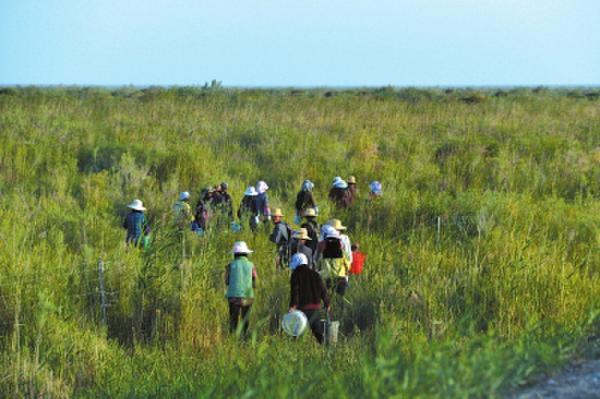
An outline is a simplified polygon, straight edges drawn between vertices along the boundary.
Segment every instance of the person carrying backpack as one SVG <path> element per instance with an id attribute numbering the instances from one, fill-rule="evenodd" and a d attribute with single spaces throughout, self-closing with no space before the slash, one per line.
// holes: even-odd
<path id="1" fill-rule="evenodd" d="M 326 283 L 327 287 L 331 289 L 340 296 L 344 296 L 348 283 L 347 277 L 350 265 L 343 253 L 343 248 L 339 232 L 331 226 L 325 225 L 323 228 L 324 239 L 319 243 L 318 250 L 320 255 L 319 266 L 320 273 Z"/>
<path id="2" fill-rule="evenodd" d="M 244 241 L 239 241 L 234 243 L 232 252 L 235 259 L 226 266 L 225 275 L 225 283 L 227 287 L 227 291 L 226 296 L 228 300 L 230 320 L 230 333 L 237 331 L 240 317 L 242 321 L 242 333 L 246 334 L 249 327 L 249 323 L 248 319 L 250 310 L 252 306 L 254 298 L 254 288 L 256 287 L 257 273 L 255 265 L 248 259 L 248 255 L 253 252 Z"/>
<path id="3" fill-rule="evenodd" d="M 282 220 L 283 216 L 284 216 L 280 208 L 276 208 L 272 215 L 272 219 L 274 226 L 273 230 L 269 238 L 269 240 L 275 244 L 277 249 L 276 264 L 277 269 L 281 270 L 287 267 L 290 258 L 289 254 L 290 250 L 291 230 L 287 223 Z"/>
<path id="4" fill-rule="evenodd" d="M 189 229 L 190 225 L 194 219 L 191 207 L 189 203 L 190 197 L 190 193 L 186 191 L 179 193 L 179 200 L 174 204 L 173 209 L 174 214 L 176 223 L 179 229 Z"/>
<path id="5" fill-rule="evenodd" d="M 317 210 L 318 208 L 314 199 L 313 193 L 314 183 L 309 180 L 305 180 L 302 185 L 302 189 L 298 192 L 295 204 L 296 213 L 295 218 L 295 223 L 300 224 L 302 216 L 307 209 L 313 209 Z"/>
<path id="6" fill-rule="evenodd" d="M 349 236 L 343 233 L 347 230 L 347 227 L 343 226 L 342 222 L 338 219 L 332 219 L 326 224 L 337 230 L 339 234 L 339 236 L 342 246 L 344 256 L 346 259 L 348 264 L 351 264 L 353 259 L 352 254 L 351 244 Z"/>

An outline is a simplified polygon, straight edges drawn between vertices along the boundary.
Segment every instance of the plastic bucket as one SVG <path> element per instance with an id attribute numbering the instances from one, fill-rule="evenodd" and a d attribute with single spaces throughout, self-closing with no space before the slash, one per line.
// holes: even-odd
<path id="1" fill-rule="evenodd" d="M 338 340 L 338 336 L 340 321 L 329 321 L 322 318 L 321 323 L 323 324 L 324 330 L 325 344 L 331 344 L 335 345 Z"/>

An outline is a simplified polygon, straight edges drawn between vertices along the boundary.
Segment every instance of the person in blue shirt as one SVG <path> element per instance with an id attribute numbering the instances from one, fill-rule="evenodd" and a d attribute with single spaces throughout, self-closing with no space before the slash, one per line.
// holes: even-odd
<path id="1" fill-rule="evenodd" d="M 127 245 L 139 246 L 142 242 L 145 236 L 149 235 L 149 227 L 144 212 L 146 209 L 143 205 L 142 200 L 136 199 L 127 206 L 131 211 L 126 217 L 123 226 L 127 231 L 126 238 Z"/>

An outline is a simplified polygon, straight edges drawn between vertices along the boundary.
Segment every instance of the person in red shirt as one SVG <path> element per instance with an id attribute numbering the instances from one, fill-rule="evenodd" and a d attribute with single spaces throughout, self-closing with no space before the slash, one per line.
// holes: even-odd
<path id="1" fill-rule="evenodd" d="M 367 255 L 363 253 L 359 250 L 359 246 L 357 242 L 351 245 L 352 253 L 352 262 L 349 274 L 358 275 L 362 273 L 364 265 Z"/>

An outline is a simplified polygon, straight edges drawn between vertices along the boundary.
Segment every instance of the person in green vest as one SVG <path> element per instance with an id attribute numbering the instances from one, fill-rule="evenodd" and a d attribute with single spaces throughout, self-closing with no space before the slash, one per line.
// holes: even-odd
<path id="1" fill-rule="evenodd" d="M 225 284 L 228 286 L 226 295 L 228 299 L 230 320 L 230 332 L 233 333 L 237 331 L 240 317 L 242 321 L 241 331 L 245 336 L 249 326 L 248 317 L 254 298 L 254 289 L 256 284 L 257 276 L 256 268 L 252 262 L 248 259 L 248 255 L 252 252 L 244 241 L 239 241 L 234 243 L 232 252 L 235 259 L 226 267 L 225 280 Z"/>

